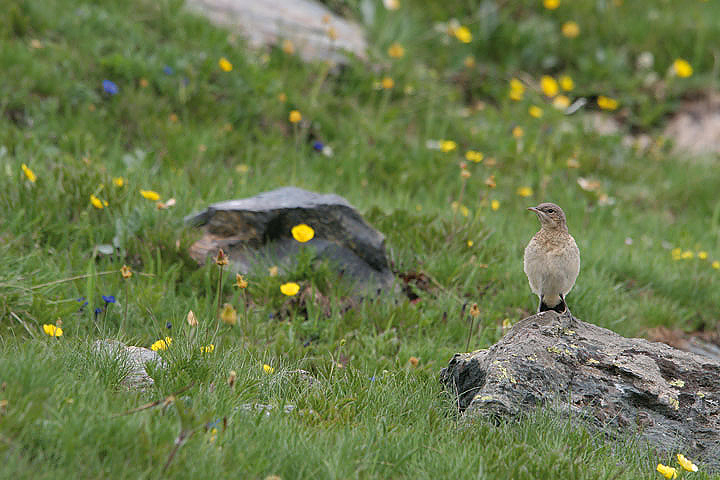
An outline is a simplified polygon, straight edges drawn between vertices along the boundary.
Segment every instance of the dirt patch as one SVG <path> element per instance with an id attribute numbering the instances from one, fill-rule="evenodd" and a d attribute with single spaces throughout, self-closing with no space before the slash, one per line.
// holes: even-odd
<path id="1" fill-rule="evenodd" d="M 720 154 L 720 93 L 711 93 L 700 98 L 686 101 L 671 118 L 664 129 L 663 135 L 673 141 L 676 153 L 688 153 L 696 155 Z"/>

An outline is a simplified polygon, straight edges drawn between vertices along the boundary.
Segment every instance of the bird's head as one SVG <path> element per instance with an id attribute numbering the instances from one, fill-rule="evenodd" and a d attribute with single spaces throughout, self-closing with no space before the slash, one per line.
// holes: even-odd
<path id="1" fill-rule="evenodd" d="M 566 218 L 564 212 L 558 205 L 551 203 L 542 203 L 535 207 L 528 207 L 528 210 L 533 211 L 537 216 L 541 223 L 541 227 L 549 229 L 558 229 L 567 230 Z"/>

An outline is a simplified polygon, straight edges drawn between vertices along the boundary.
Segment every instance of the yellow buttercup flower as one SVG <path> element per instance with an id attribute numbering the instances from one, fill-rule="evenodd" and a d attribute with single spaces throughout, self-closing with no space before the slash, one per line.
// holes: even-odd
<path id="1" fill-rule="evenodd" d="M 454 35 L 460 42 L 465 43 L 470 43 L 472 40 L 472 35 L 470 31 L 467 27 L 463 26 L 459 26 L 452 31 Z"/>
<path id="2" fill-rule="evenodd" d="M 26 177 L 27 177 L 30 182 L 35 183 L 37 179 L 37 177 L 35 173 L 24 163 L 20 166 Z"/>
<path id="3" fill-rule="evenodd" d="M 705 251 L 701 251 L 699 252 L 698 253 L 698 258 L 704 260 L 708 258 L 708 253 Z"/>
<path id="4" fill-rule="evenodd" d="M 545 8 L 550 10 L 554 10 L 558 8 L 560 4 L 560 0 L 543 0 L 543 4 Z"/>
<path id="5" fill-rule="evenodd" d="M 673 72 L 679 77 L 684 78 L 690 77 L 693 73 L 693 69 L 691 65 L 686 60 L 679 58 L 674 61 L 672 68 Z"/>
<path id="6" fill-rule="evenodd" d="M 720 269 L 720 261 L 716 260 L 712 262 L 711 266 L 715 269 Z"/>
<path id="7" fill-rule="evenodd" d="M 292 227 L 291 231 L 293 238 L 297 241 L 301 243 L 307 242 L 313 238 L 315 233 L 313 229 L 309 226 L 303 223 Z"/>
<path id="8" fill-rule="evenodd" d="M 525 87 L 521 81 L 516 78 L 512 78 L 510 82 L 510 91 L 509 96 L 511 100 L 518 101 L 522 100 L 524 95 Z"/>
<path id="9" fill-rule="evenodd" d="M 682 255 L 682 249 L 678 247 L 673 249 L 672 249 L 671 253 L 673 260 L 680 260 Z"/>
<path id="10" fill-rule="evenodd" d="M 201 353 L 210 353 L 214 352 L 214 348 L 215 348 L 214 344 L 209 344 L 205 346 L 200 346 L 200 349 Z"/>
<path id="11" fill-rule="evenodd" d="M 291 110 L 288 117 L 290 122 L 295 124 L 300 122 L 302 120 L 302 116 L 300 112 L 297 110 Z"/>
<path id="12" fill-rule="evenodd" d="M 446 153 L 455 150 L 457 147 L 457 143 L 451 140 L 443 140 L 440 145 L 440 147 L 441 151 Z"/>
<path id="13" fill-rule="evenodd" d="M 515 126 L 512 131 L 512 134 L 515 139 L 519 139 L 523 137 L 524 135 L 524 130 L 523 128 L 519 126 Z"/>
<path id="14" fill-rule="evenodd" d="M 557 81 L 552 77 L 544 74 L 541 78 L 540 84 L 542 92 L 548 97 L 553 97 L 558 94 L 559 87 Z"/>
<path id="15" fill-rule="evenodd" d="M 153 201 L 158 201 L 160 197 L 158 193 L 152 190 L 144 190 L 140 189 L 140 194 L 146 199 Z"/>
<path id="16" fill-rule="evenodd" d="M 600 95 L 597 100 L 597 103 L 600 108 L 604 110 L 608 110 L 612 111 L 617 109 L 619 105 L 618 101 L 612 98 Z"/>
<path id="17" fill-rule="evenodd" d="M 561 30 L 562 33 L 565 37 L 573 39 L 580 35 L 580 27 L 576 22 L 572 21 L 567 21 L 562 25 Z"/>
<path id="18" fill-rule="evenodd" d="M 484 157 L 483 153 L 476 151 L 470 150 L 465 153 L 465 157 L 468 161 L 472 161 L 476 163 L 478 163 L 482 161 Z"/>
<path id="19" fill-rule="evenodd" d="M 275 369 L 271 366 L 267 364 L 265 364 L 264 363 L 263 368 L 264 373 L 269 375 L 270 374 L 274 373 L 274 371 Z"/>
<path id="20" fill-rule="evenodd" d="M 540 118 L 543 114 L 543 111 L 540 107 L 533 105 L 529 107 L 528 112 L 532 117 L 536 118 Z"/>
<path id="21" fill-rule="evenodd" d="M 680 256 L 681 259 L 693 259 L 694 257 L 694 252 L 693 252 L 689 250 L 685 250 L 687 251 L 683 251 Z"/>
<path id="22" fill-rule="evenodd" d="M 394 81 L 391 77 L 387 77 L 387 76 L 382 78 L 381 83 L 382 88 L 388 90 L 386 89 L 391 89 L 395 86 Z"/>
<path id="23" fill-rule="evenodd" d="M 170 346 L 172 342 L 172 338 L 170 337 L 166 337 L 163 339 L 158 340 L 151 345 L 151 350 L 155 351 L 166 350 Z"/>
<path id="24" fill-rule="evenodd" d="M 677 472 L 675 468 L 663 465 L 664 464 L 658 464 L 656 468 L 656 470 L 660 473 L 667 479 L 675 479 L 677 476 Z"/>
<path id="25" fill-rule="evenodd" d="M 282 284 L 280 287 L 281 292 L 285 295 L 288 296 L 292 296 L 296 295 L 299 291 L 300 287 L 297 283 L 293 282 L 287 282 L 289 283 Z"/>
<path id="26" fill-rule="evenodd" d="M 93 206 L 98 209 L 103 209 L 104 207 L 103 202 L 97 197 L 93 194 L 91 194 L 90 199 L 90 201 Z"/>
<path id="27" fill-rule="evenodd" d="M 493 211 L 497 211 L 500 207 L 500 202 L 497 200 L 492 200 L 491 203 L 491 208 Z"/>
<path id="28" fill-rule="evenodd" d="M 237 313 L 234 307 L 230 303 L 225 303 L 221 312 L 220 317 L 223 322 L 224 323 L 231 326 L 235 325 L 237 322 Z"/>
<path id="29" fill-rule="evenodd" d="M 114 185 L 118 187 L 123 187 L 125 183 L 125 180 L 121 177 L 114 177 L 112 180 Z"/>
<path id="30" fill-rule="evenodd" d="M 404 48 L 401 44 L 397 43 L 392 43 L 389 47 L 387 51 L 388 55 L 392 58 L 394 58 L 398 59 L 403 57 L 405 53 L 405 49 Z"/>
<path id="31" fill-rule="evenodd" d="M 49 336 L 55 337 L 59 337 L 63 335 L 63 331 L 62 328 L 55 325 L 49 324 L 44 324 L 43 327 L 44 333 Z"/>
<path id="32" fill-rule="evenodd" d="M 564 75 L 559 77 L 559 83 L 562 89 L 566 91 L 570 91 L 574 89 L 574 82 L 571 77 L 567 75 Z"/>
<path id="33" fill-rule="evenodd" d="M 563 110 L 570 106 L 570 98 L 565 95 L 559 95 L 553 99 L 553 106 L 559 110 Z"/>
<path id="34" fill-rule="evenodd" d="M 228 72 L 232 71 L 233 67 L 232 63 L 225 58 L 226 57 L 221 57 L 218 62 L 220 69 L 226 72 Z"/>
<path id="35" fill-rule="evenodd" d="M 525 186 L 521 187 L 520 187 L 516 190 L 516 194 L 522 197 L 527 197 L 532 196 L 533 192 L 532 188 Z"/>
<path id="36" fill-rule="evenodd" d="M 678 462 L 685 470 L 693 472 L 697 472 L 698 471 L 698 467 L 692 462 L 685 457 L 685 456 L 681 454 L 677 454 L 677 458 Z"/>

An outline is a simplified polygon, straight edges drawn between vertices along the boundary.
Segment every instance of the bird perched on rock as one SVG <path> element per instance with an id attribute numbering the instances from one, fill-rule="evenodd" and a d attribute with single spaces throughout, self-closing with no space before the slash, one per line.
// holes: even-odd
<path id="1" fill-rule="evenodd" d="M 579 250 L 575 241 L 568 231 L 565 214 L 558 205 L 551 203 L 542 203 L 537 206 L 527 208 L 535 213 L 540 221 L 541 228 L 531 239 L 524 252 L 524 270 L 528 278 L 531 289 L 540 298 L 538 312 L 553 310 L 561 314 L 568 310 L 565 298 L 574 285 L 580 269 L 580 259 Z"/>

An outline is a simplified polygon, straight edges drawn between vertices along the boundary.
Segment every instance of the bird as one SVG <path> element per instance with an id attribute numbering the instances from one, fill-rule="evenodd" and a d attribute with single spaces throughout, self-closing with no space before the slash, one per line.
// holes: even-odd
<path id="1" fill-rule="evenodd" d="M 564 212 L 557 204 L 546 202 L 527 209 L 536 214 L 542 227 L 532 238 L 526 247 L 524 253 L 524 271 L 527 276 L 532 292 L 539 296 L 538 313 L 551 310 L 561 313 L 569 312 L 565 298 L 573 287 L 578 276 L 580 268 L 580 253 L 574 238 L 568 231 L 566 217 Z"/>

